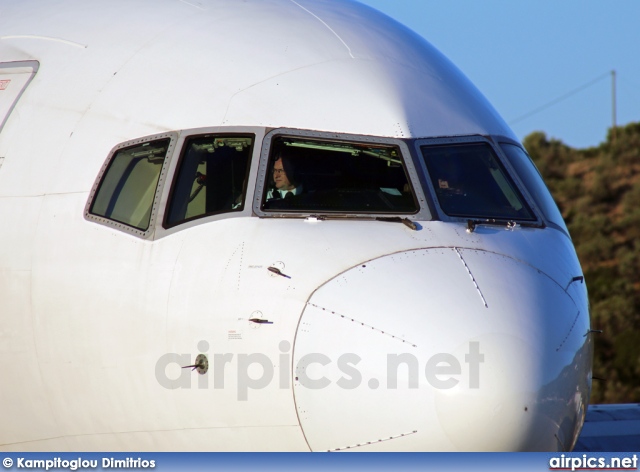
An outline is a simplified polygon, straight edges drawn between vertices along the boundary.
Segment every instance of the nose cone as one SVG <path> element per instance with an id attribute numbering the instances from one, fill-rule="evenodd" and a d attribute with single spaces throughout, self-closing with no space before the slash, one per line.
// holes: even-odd
<path id="1" fill-rule="evenodd" d="M 294 391 L 298 416 L 309 446 L 314 450 L 492 450 L 565 450 L 571 448 L 582 420 L 588 391 L 589 348 L 587 341 L 588 313 L 581 313 L 562 287 L 536 269 L 505 256 L 474 250 L 436 248 L 392 254 L 354 267 L 321 286 L 310 298 L 299 325 L 294 348 Z"/>

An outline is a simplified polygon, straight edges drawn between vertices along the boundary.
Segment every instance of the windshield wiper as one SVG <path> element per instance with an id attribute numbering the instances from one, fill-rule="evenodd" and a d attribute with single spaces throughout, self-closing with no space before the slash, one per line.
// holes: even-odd
<path id="1" fill-rule="evenodd" d="M 510 230 L 516 229 L 520 226 L 527 227 L 537 227 L 541 226 L 536 222 L 528 223 L 518 222 L 511 220 L 508 221 L 492 219 L 481 220 L 477 219 L 467 219 L 467 227 L 466 231 L 469 233 L 473 233 L 478 225 L 497 226 L 505 226 L 505 229 Z"/>
<path id="2" fill-rule="evenodd" d="M 418 230 L 418 225 L 414 222 L 408 219 L 409 218 L 391 217 L 376 217 L 375 220 L 379 221 L 397 223 L 401 223 L 413 230 L 416 231 Z"/>
<path id="3" fill-rule="evenodd" d="M 401 223 L 403 224 L 412 230 L 417 231 L 421 229 L 420 225 L 406 218 L 396 217 L 376 217 L 359 214 L 349 215 L 351 214 L 310 214 L 306 215 L 296 214 L 279 214 L 277 215 L 271 215 L 268 217 L 293 218 L 302 218 L 308 222 L 316 222 L 328 220 L 371 220 L 395 223 Z"/>

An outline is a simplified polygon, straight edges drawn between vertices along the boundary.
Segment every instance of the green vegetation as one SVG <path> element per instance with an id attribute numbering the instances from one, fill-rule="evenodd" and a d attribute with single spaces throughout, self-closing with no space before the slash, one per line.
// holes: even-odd
<path id="1" fill-rule="evenodd" d="M 593 329 L 601 329 L 604 333 L 595 335 L 594 376 L 601 379 L 593 381 L 592 403 L 617 403 L 640 402 L 640 122 L 616 128 L 615 141 L 611 130 L 606 142 L 597 147 L 580 150 L 571 148 L 556 139 L 548 139 L 544 133 L 535 132 L 525 138 L 524 144 L 542 174 L 564 217 L 573 239 L 584 273 L 589 293 Z"/>

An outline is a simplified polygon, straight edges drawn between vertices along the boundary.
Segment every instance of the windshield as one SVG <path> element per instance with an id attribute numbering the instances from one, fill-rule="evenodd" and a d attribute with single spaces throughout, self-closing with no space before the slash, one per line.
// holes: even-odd
<path id="1" fill-rule="evenodd" d="M 366 143 L 312 139 L 304 137 L 276 137 L 272 142 L 268 171 L 261 209 L 265 211 L 329 213 L 414 213 L 418 211 L 418 206 L 406 172 L 401 153 L 397 146 Z"/>
<path id="2" fill-rule="evenodd" d="M 502 166 L 488 143 L 478 142 L 474 143 L 421 146 L 421 152 L 442 211 L 449 216 L 482 219 L 537 220 L 515 185 Z"/>
<path id="3" fill-rule="evenodd" d="M 241 211 L 244 207 L 244 199 L 254 136 L 207 134 L 209 135 L 191 137 L 186 142 L 178 167 L 177 177 L 172 188 L 169 207 L 166 218 L 166 227 L 170 227 L 181 223 L 206 216 L 228 212 Z"/>

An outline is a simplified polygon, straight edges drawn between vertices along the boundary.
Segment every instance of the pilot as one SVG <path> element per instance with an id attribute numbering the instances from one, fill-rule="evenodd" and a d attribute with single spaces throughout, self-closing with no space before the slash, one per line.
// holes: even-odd
<path id="1" fill-rule="evenodd" d="M 297 180 L 295 170 L 290 158 L 281 151 L 276 156 L 272 172 L 273 187 L 268 190 L 266 200 L 273 200 L 290 198 L 301 193 L 303 189 L 301 184 Z"/>

